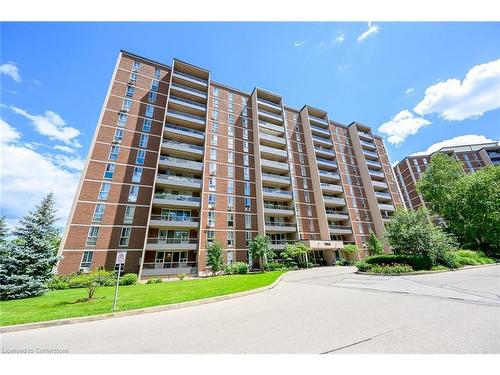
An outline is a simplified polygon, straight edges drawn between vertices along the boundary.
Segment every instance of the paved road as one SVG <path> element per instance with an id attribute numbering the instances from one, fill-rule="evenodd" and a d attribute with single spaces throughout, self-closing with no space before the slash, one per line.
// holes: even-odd
<path id="1" fill-rule="evenodd" d="M 500 353 L 500 265 L 438 274 L 398 277 L 384 277 L 356 275 L 351 267 L 328 267 L 288 273 L 277 287 L 266 292 L 210 304 L 163 312 L 84 323 L 3 334 L 1 340 L 4 349 L 20 348 L 67 349 L 71 353 L 355 353 Z"/>

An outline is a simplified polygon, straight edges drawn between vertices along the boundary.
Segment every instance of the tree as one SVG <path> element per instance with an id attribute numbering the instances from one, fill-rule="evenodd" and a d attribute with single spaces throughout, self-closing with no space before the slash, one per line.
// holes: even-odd
<path id="1" fill-rule="evenodd" d="M 223 247 L 222 243 L 218 241 L 216 241 L 207 244 L 207 264 L 211 269 L 212 274 L 215 275 L 223 269 L 223 260 L 222 255 L 223 251 Z"/>
<path id="2" fill-rule="evenodd" d="M 258 257 L 261 270 L 265 270 L 268 261 L 274 258 L 275 254 L 272 250 L 269 237 L 264 235 L 258 235 L 249 243 L 249 250 L 252 257 Z"/>
<path id="3" fill-rule="evenodd" d="M 305 245 L 305 244 L 301 242 L 297 242 L 293 244 L 287 243 L 283 252 L 281 252 L 281 257 L 284 261 L 287 267 L 299 266 L 299 265 L 303 264 L 307 267 L 308 262 L 307 258 L 307 254 L 310 252 L 310 248 Z"/>
<path id="4" fill-rule="evenodd" d="M 46 292 L 46 285 L 51 278 L 53 268 L 57 261 L 57 251 L 53 240 L 59 235 L 55 225 L 56 220 L 53 195 L 49 193 L 36 208 L 21 219 L 19 225 L 13 232 L 15 239 L 3 246 L 5 250 L 0 253 L 0 299 L 4 300 L 37 296 Z"/>
<path id="5" fill-rule="evenodd" d="M 346 244 L 342 249 L 343 253 L 349 256 L 356 255 L 359 261 L 359 255 L 358 248 L 353 244 Z"/>
<path id="6" fill-rule="evenodd" d="M 3 246 L 7 241 L 7 235 L 8 237 L 9 232 L 5 219 L 5 217 L 0 217 L 0 246 L 4 247 Z"/>
<path id="7" fill-rule="evenodd" d="M 69 286 L 72 288 L 86 288 L 88 296 L 86 300 L 92 300 L 98 288 L 107 285 L 112 279 L 112 273 L 101 269 L 89 273 L 85 273 L 78 275 L 72 277 L 69 282 Z"/>
<path id="8" fill-rule="evenodd" d="M 500 166 L 490 166 L 473 173 L 465 174 L 462 170 L 461 163 L 445 154 L 437 154 L 432 158 L 428 169 L 417 184 L 417 189 L 422 195 L 431 211 L 443 218 L 448 231 L 454 234 L 460 242 L 483 250 L 492 256 L 500 257 Z"/>
<path id="9" fill-rule="evenodd" d="M 376 254 L 374 255 L 382 254 L 384 250 L 381 242 L 373 232 L 371 232 L 370 235 L 369 239 L 367 243 L 367 246 L 370 254 Z"/>
<path id="10" fill-rule="evenodd" d="M 430 220 L 428 211 L 423 208 L 416 210 L 409 210 L 398 208 L 393 217 L 387 226 L 384 234 L 384 238 L 391 246 L 396 254 L 420 254 L 430 258 L 433 264 L 437 264 L 440 259 L 444 259 L 445 253 L 453 248 L 456 244 L 453 238 L 445 233 L 442 228 L 438 227 Z"/>

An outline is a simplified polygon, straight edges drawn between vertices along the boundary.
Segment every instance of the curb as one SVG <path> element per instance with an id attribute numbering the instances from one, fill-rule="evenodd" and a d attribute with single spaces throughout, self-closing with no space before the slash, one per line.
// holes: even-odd
<path id="1" fill-rule="evenodd" d="M 490 263 L 492 264 L 487 264 L 472 266 L 473 265 L 466 266 L 456 269 L 439 270 L 419 271 L 405 273 L 395 274 L 384 274 L 369 272 L 356 271 L 355 274 L 365 275 L 386 276 L 398 276 L 419 275 L 434 274 L 438 273 L 451 272 L 455 272 L 464 270 L 494 266 L 500 265 L 500 263 Z"/>
<path id="2" fill-rule="evenodd" d="M 246 296 L 263 292 L 274 288 L 279 284 L 286 273 L 286 271 L 276 279 L 272 284 L 263 287 L 242 292 L 196 300 L 159 306 L 150 307 L 146 308 L 129 310 L 83 317 L 78 317 L 39 322 L 13 325 L 0 327 L 0 333 L 7 333 L 34 329 L 43 328 L 88 322 L 103 320 L 111 318 L 125 317 L 179 309 L 189 307 L 207 304 Z"/>

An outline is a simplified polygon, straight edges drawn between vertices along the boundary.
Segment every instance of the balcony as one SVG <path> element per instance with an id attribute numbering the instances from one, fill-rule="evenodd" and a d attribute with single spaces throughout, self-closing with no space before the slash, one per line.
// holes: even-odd
<path id="1" fill-rule="evenodd" d="M 202 146 L 170 140 L 166 140 L 162 142 L 162 150 L 165 152 L 172 152 L 178 154 L 182 156 L 189 156 L 194 155 L 199 156 L 203 156 L 204 152 L 204 148 Z"/>
<path id="2" fill-rule="evenodd" d="M 490 159 L 495 159 L 500 158 L 500 152 L 488 152 L 488 157 L 489 155 Z"/>
<path id="3" fill-rule="evenodd" d="M 375 144 L 374 143 L 362 140 L 360 142 L 363 148 L 367 148 L 371 150 L 375 150 L 376 148 Z"/>
<path id="4" fill-rule="evenodd" d="M 203 112 L 206 112 L 206 105 L 200 103 L 195 101 L 189 100 L 174 96 L 170 96 L 169 99 L 169 103 L 174 104 L 185 107 Z"/>
<path id="5" fill-rule="evenodd" d="M 339 181 L 340 179 L 340 175 L 341 174 L 337 173 L 323 170 L 319 170 L 319 175 L 321 180 L 324 181 Z"/>
<path id="6" fill-rule="evenodd" d="M 290 206 L 281 205 L 277 205 L 270 203 L 268 203 L 264 202 L 264 212 L 266 215 L 275 216 L 281 216 L 281 217 L 294 215 L 294 208 Z"/>
<path id="7" fill-rule="evenodd" d="M 195 217 L 180 217 L 165 215 L 151 215 L 150 224 L 151 227 L 163 228 L 164 227 L 192 229 L 198 228 L 199 222 L 199 218 Z"/>
<path id="8" fill-rule="evenodd" d="M 395 209 L 394 205 L 388 204 L 380 204 L 378 205 L 380 210 L 391 211 L 391 212 L 396 210 Z"/>
<path id="9" fill-rule="evenodd" d="M 277 114 L 262 110 L 259 109 L 258 111 L 259 117 L 261 117 L 271 121 L 275 121 L 279 123 L 283 123 L 283 119 L 282 115 L 277 115 Z"/>
<path id="10" fill-rule="evenodd" d="M 385 174 L 383 172 L 379 171 L 377 171 L 369 169 L 368 171 L 370 176 L 377 179 L 377 178 L 381 179 L 385 178 Z"/>
<path id="11" fill-rule="evenodd" d="M 158 173 L 156 183 L 158 186 L 175 187 L 180 187 L 192 189 L 196 190 L 201 189 L 202 185 L 202 180 L 200 179 L 185 177 L 166 174 L 162 174 Z"/>
<path id="12" fill-rule="evenodd" d="M 182 170 L 186 170 L 198 172 L 201 172 L 203 168 L 203 163 L 191 160 L 174 157 L 168 156 L 163 156 L 163 154 L 160 158 L 159 165 L 167 167 L 170 167 Z"/>
<path id="13" fill-rule="evenodd" d="M 205 99 L 207 98 L 207 93 L 203 91 L 199 90 L 186 86 L 175 83 L 172 83 L 170 87 L 171 91 L 178 92 L 186 94 L 193 95 L 193 96 Z"/>
<path id="14" fill-rule="evenodd" d="M 343 192 L 343 187 L 340 185 L 333 184 L 327 183 L 323 183 L 322 181 L 321 185 L 320 183 L 322 191 L 326 192 L 339 193 Z"/>
<path id="15" fill-rule="evenodd" d="M 376 152 L 363 149 L 363 152 L 366 158 L 373 159 L 378 159 L 378 154 Z"/>
<path id="16" fill-rule="evenodd" d="M 259 105 L 266 106 L 275 110 L 277 110 L 281 111 L 281 105 L 267 100 L 261 98 L 257 98 L 257 102 Z"/>
<path id="17" fill-rule="evenodd" d="M 332 149 L 325 148 L 321 147 L 314 147 L 314 148 L 316 155 L 324 156 L 329 157 L 335 157 L 335 151 Z"/>
<path id="18" fill-rule="evenodd" d="M 326 214 L 328 219 L 333 220 L 348 220 L 349 218 L 348 212 L 346 211 L 339 211 L 330 209 L 326 209 Z"/>
<path id="19" fill-rule="evenodd" d="M 270 221 L 266 221 L 265 224 L 265 228 L 266 232 L 281 233 L 287 233 L 296 232 L 297 228 L 295 223 L 286 222 Z"/>
<path id="20" fill-rule="evenodd" d="M 380 192 L 375 192 L 375 195 L 378 200 L 383 201 L 390 201 L 392 198 L 390 193 Z"/>
<path id="21" fill-rule="evenodd" d="M 330 233 L 333 234 L 352 234 L 352 229 L 350 226 L 338 225 L 329 225 Z"/>
<path id="22" fill-rule="evenodd" d="M 265 199 L 267 199 L 275 201 L 290 201 L 292 198 L 292 193 L 293 192 L 284 190 L 267 188 L 262 188 L 264 200 Z"/>
<path id="23" fill-rule="evenodd" d="M 196 273 L 197 267 L 197 261 L 190 262 L 184 261 L 186 262 L 179 262 L 157 263 L 143 263 L 143 267 L 142 276 L 155 276 L 176 275 L 181 273 L 188 274 L 192 274 Z"/>
<path id="24" fill-rule="evenodd" d="M 275 250 L 284 250 L 286 244 L 289 243 L 291 244 L 297 242 L 297 240 L 287 239 L 280 239 L 272 240 L 271 238 L 271 248 Z"/>
<path id="25" fill-rule="evenodd" d="M 373 137 L 368 133 L 362 131 L 358 131 L 358 134 L 360 138 L 364 139 L 373 140 Z"/>
<path id="26" fill-rule="evenodd" d="M 325 126 L 328 126 L 328 123 L 326 119 L 324 119 L 311 115 L 309 115 L 309 121 L 312 122 Z"/>
<path id="27" fill-rule="evenodd" d="M 311 125 L 310 127 L 313 134 L 319 134 L 324 136 L 329 137 L 331 136 L 330 131 L 327 129 L 322 128 Z"/>
<path id="28" fill-rule="evenodd" d="M 371 182 L 374 188 L 374 189 L 379 190 L 384 190 L 388 189 L 388 184 L 382 181 L 376 181 L 372 180 Z"/>
<path id="29" fill-rule="evenodd" d="M 319 144 L 325 146 L 333 146 L 332 142 L 330 138 L 324 138 L 317 136 L 313 135 L 312 137 L 315 144 Z"/>
<path id="30" fill-rule="evenodd" d="M 285 131 L 284 127 L 279 125 L 272 124 L 268 122 L 263 121 L 259 121 L 259 126 L 262 128 L 264 128 L 280 134 L 283 134 Z"/>
<path id="31" fill-rule="evenodd" d="M 146 250 L 158 251 L 167 250 L 197 250 L 198 240 L 197 238 L 148 238 L 146 245 Z"/>
<path id="32" fill-rule="evenodd" d="M 382 168 L 382 164 L 380 162 L 369 160 L 365 160 L 367 165 L 370 167 L 377 168 L 375 169 L 380 169 Z"/>
<path id="33" fill-rule="evenodd" d="M 262 132 L 260 132 L 259 135 L 259 139 L 260 139 L 262 143 L 273 145 L 278 145 L 282 146 L 286 145 L 286 141 L 284 137 L 279 137 Z"/>
<path id="34" fill-rule="evenodd" d="M 166 123 L 163 131 L 171 137 L 175 137 L 179 136 L 182 139 L 189 139 L 204 140 L 206 134 L 202 131 L 201 131 Z"/>
<path id="35" fill-rule="evenodd" d="M 261 159 L 261 166 L 263 170 L 268 170 L 268 171 L 281 173 L 289 171 L 289 165 L 290 164 L 286 163 L 265 159 Z"/>
<path id="36" fill-rule="evenodd" d="M 206 87 L 208 86 L 208 81 L 201 78 L 200 78 L 184 73 L 178 71 L 174 71 L 173 73 L 173 77 L 175 77 L 185 81 Z"/>
<path id="37" fill-rule="evenodd" d="M 153 204 L 163 206 L 184 207 L 199 208 L 201 205 L 201 198 L 188 195 L 180 195 L 159 193 L 155 193 L 153 199 Z"/>
<path id="38" fill-rule="evenodd" d="M 268 173 L 263 172 L 262 175 L 262 182 L 267 184 L 268 183 L 274 186 L 288 186 L 291 184 L 291 180 L 289 176 L 284 176 Z"/>
<path id="39" fill-rule="evenodd" d="M 175 119 L 180 120 L 185 122 L 194 123 L 200 125 L 205 125 L 205 117 L 198 116 L 190 114 L 185 112 L 169 109 L 167 111 L 167 119 Z"/>
<path id="40" fill-rule="evenodd" d="M 337 207 L 341 206 L 345 206 L 346 202 L 344 198 L 340 198 L 327 196 L 323 196 L 323 199 L 326 206 Z"/>
<path id="41" fill-rule="evenodd" d="M 286 159 L 288 155 L 286 150 L 283 150 L 272 147 L 261 145 L 260 146 L 260 151 L 262 156 L 265 156 L 271 159 L 276 159 L 281 160 Z"/>
<path id="42" fill-rule="evenodd" d="M 334 169 L 338 168 L 338 164 L 333 160 L 316 157 L 316 161 L 318 166 L 324 167 L 330 169 Z"/>

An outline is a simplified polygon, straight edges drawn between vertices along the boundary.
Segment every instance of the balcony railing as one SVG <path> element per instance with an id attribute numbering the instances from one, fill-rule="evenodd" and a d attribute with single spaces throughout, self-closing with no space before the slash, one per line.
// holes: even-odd
<path id="1" fill-rule="evenodd" d="M 316 157 L 317 162 L 320 162 L 325 163 L 333 167 L 338 167 L 337 163 L 334 160 L 326 159 L 320 157 Z"/>
<path id="2" fill-rule="evenodd" d="M 263 121 L 259 121 L 259 125 L 262 127 L 272 130 L 279 133 L 284 133 L 285 130 L 283 126 L 272 124 L 268 122 Z"/>
<path id="3" fill-rule="evenodd" d="M 177 75 L 185 77 L 191 79 L 195 81 L 197 81 L 206 85 L 207 83 L 207 81 L 203 79 L 181 72 L 177 71 L 173 71 L 174 75 Z"/>
<path id="4" fill-rule="evenodd" d="M 343 211 L 330 209 L 326 209 L 326 214 L 336 215 L 347 216 L 348 216 L 348 212 L 347 211 Z"/>
<path id="5" fill-rule="evenodd" d="M 309 119 L 315 121 L 315 122 L 320 123 L 326 125 L 328 124 L 327 120 L 311 115 L 309 115 Z"/>
<path id="6" fill-rule="evenodd" d="M 391 194 L 382 192 L 375 192 L 376 197 L 378 197 L 386 199 L 391 199 Z"/>
<path id="7" fill-rule="evenodd" d="M 259 109 L 258 112 L 258 113 L 271 118 L 275 119 L 279 121 L 283 121 L 283 117 L 274 113 Z"/>
<path id="8" fill-rule="evenodd" d="M 279 222 L 265 221 L 265 225 L 267 226 L 282 227 L 292 227 L 296 225 L 295 223 L 287 222 Z"/>
<path id="9" fill-rule="evenodd" d="M 173 146 L 182 148 L 187 149 L 198 151 L 202 151 L 203 153 L 204 148 L 201 146 L 196 145 L 182 142 L 179 142 L 171 140 L 166 140 L 162 142 L 163 147 L 164 146 Z"/>
<path id="10" fill-rule="evenodd" d="M 341 198 L 327 196 L 323 196 L 325 203 L 331 203 L 339 205 L 345 205 L 345 199 Z"/>
<path id="11" fill-rule="evenodd" d="M 359 136 L 367 139 L 373 139 L 371 135 L 365 132 L 359 131 L 358 132 Z"/>
<path id="12" fill-rule="evenodd" d="M 169 215 L 151 215 L 151 220 L 162 221 L 185 222 L 183 223 L 198 223 L 200 218 L 196 217 L 181 217 Z"/>
<path id="13" fill-rule="evenodd" d="M 283 170 L 288 170 L 289 168 L 289 164 L 281 162 L 274 161 L 262 158 L 261 161 L 261 166 Z"/>
<path id="14" fill-rule="evenodd" d="M 265 99 L 259 98 L 257 100 L 258 102 L 262 102 L 264 104 L 270 105 L 278 109 L 281 109 L 280 104 L 276 103 L 273 102 Z"/>
<path id="15" fill-rule="evenodd" d="M 196 202 L 201 202 L 201 198 L 199 197 L 190 196 L 186 195 L 179 195 L 163 193 L 155 193 L 154 195 L 154 199 L 169 200 L 179 201 Z"/>
<path id="16" fill-rule="evenodd" d="M 324 128 L 317 127 L 313 125 L 311 125 L 311 129 L 312 131 L 316 131 L 322 134 L 329 136 L 331 135 L 329 130 Z"/>
<path id="17" fill-rule="evenodd" d="M 322 146 L 315 146 L 314 148 L 316 152 L 318 152 L 325 153 L 330 155 L 335 156 L 335 151 L 331 149 L 320 147 Z"/>
<path id="18" fill-rule="evenodd" d="M 167 156 L 162 155 L 161 157 L 160 155 L 160 161 L 169 162 L 181 165 L 188 167 L 198 168 L 202 168 L 203 164 L 204 163 L 175 157 Z"/>
<path id="19" fill-rule="evenodd" d="M 196 244 L 198 243 L 198 239 L 196 238 L 148 238 L 147 241 L 148 244 Z"/>
<path id="20" fill-rule="evenodd" d="M 169 269 L 172 268 L 179 268 L 194 267 L 198 266 L 196 261 L 190 261 L 192 262 L 185 261 L 187 262 L 175 262 L 153 263 L 143 263 L 143 269 L 146 270 Z"/>
<path id="21" fill-rule="evenodd" d="M 175 88 L 189 92 L 196 93 L 194 94 L 202 95 L 206 97 L 206 92 L 199 90 L 186 86 L 175 83 L 172 83 L 170 87 Z"/>
<path id="22" fill-rule="evenodd" d="M 262 132 L 260 134 L 259 132 L 259 137 L 264 140 L 267 140 L 276 143 L 280 144 L 284 144 L 286 143 L 285 139 L 281 137 L 282 138 L 273 135 Z"/>
<path id="23" fill-rule="evenodd" d="M 500 158 L 500 152 L 489 152 L 488 154 L 490 158 Z"/>
<path id="24" fill-rule="evenodd" d="M 373 158 L 378 158 L 378 154 L 375 152 L 367 150 L 363 150 L 363 153 L 368 156 L 375 157 Z"/>
<path id="25" fill-rule="evenodd" d="M 287 239 L 271 239 L 270 241 L 271 245 L 283 245 L 289 243 L 293 243 L 297 242 L 297 240 Z"/>
<path id="26" fill-rule="evenodd" d="M 374 143 L 365 141 L 363 140 L 360 141 L 361 145 L 368 147 L 371 149 L 376 149 L 376 145 L 375 147 Z"/>
<path id="27" fill-rule="evenodd" d="M 159 173 L 157 176 L 158 179 L 171 181 L 174 182 L 183 182 L 197 184 L 201 184 L 201 179 L 199 179 L 187 177 L 164 174 Z"/>
<path id="28" fill-rule="evenodd" d="M 171 95 L 169 99 L 175 101 L 180 102 L 194 106 L 196 106 L 201 108 L 204 110 L 206 110 L 206 105 L 203 104 L 195 101 L 189 100 Z"/>
<path id="29" fill-rule="evenodd" d="M 205 133 L 203 131 L 199 131 L 197 130 L 179 126 L 167 123 L 166 125 L 165 123 L 165 128 L 171 129 L 173 130 L 177 130 L 182 132 L 196 135 L 200 135 L 204 137 Z"/>
<path id="30" fill-rule="evenodd" d="M 366 160 L 367 165 L 372 166 L 377 168 L 381 168 L 382 166 L 383 165 L 379 162 L 368 160 Z"/>
<path id="31" fill-rule="evenodd" d="M 340 177 L 339 173 L 332 172 L 323 170 L 319 170 L 319 174 L 320 176 L 329 177 L 336 179 L 340 179 Z"/>
<path id="32" fill-rule="evenodd" d="M 369 174 L 373 176 L 384 178 L 385 177 L 384 173 L 379 171 L 369 170 Z"/>
<path id="33" fill-rule="evenodd" d="M 290 177 L 286 176 L 284 176 L 268 173 L 263 172 L 262 175 L 262 177 L 266 177 L 267 178 L 280 180 L 284 182 L 290 182 Z"/>
<path id="34" fill-rule="evenodd" d="M 279 205 L 268 203 L 264 203 L 264 208 L 276 210 L 286 211 L 293 210 L 293 207 L 283 205 Z"/>
<path id="35" fill-rule="evenodd" d="M 199 121 L 204 123 L 205 122 L 205 118 L 200 116 L 193 115 L 185 112 L 174 110 L 169 109 L 167 112 L 167 114 L 173 115 L 186 117 L 191 119 Z"/>
<path id="36" fill-rule="evenodd" d="M 277 189 L 263 188 L 263 192 L 279 195 L 286 196 L 292 196 L 292 192 L 291 191 L 281 190 Z"/>
<path id="37" fill-rule="evenodd" d="M 342 186 L 328 183 L 325 183 L 321 182 L 320 185 L 322 188 L 329 189 L 341 192 L 343 190 Z"/>
<path id="38" fill-rule="evenodd" d="M 313 135 L 312 137 L 314 141 L 315 140 L 319 142 L 323 142 L 329 145 L 332 145 L 332 142 L 330 138 L 324 138 Z"/>
<path id="39" fill-rule="evenodd" d="M 268 146 L 260 145 L 260 151 L 264 153 L 276 155 L 283 157 L 286 157 L 287 155 L 287 151 Z"/>
<path id="40" fill-rule="evenodd" d="M 334 225 L 330 224 L 329 227 L 331 229 L 348 230 L 352 230 L 351 226 L 339 225 Z"/>
<path id="41" fill-rule="evenodd" d="M 389 211 L 394 211 L 395 209 L 393 205 L 387 204 L 379 204 L 379 209 Z"/>

